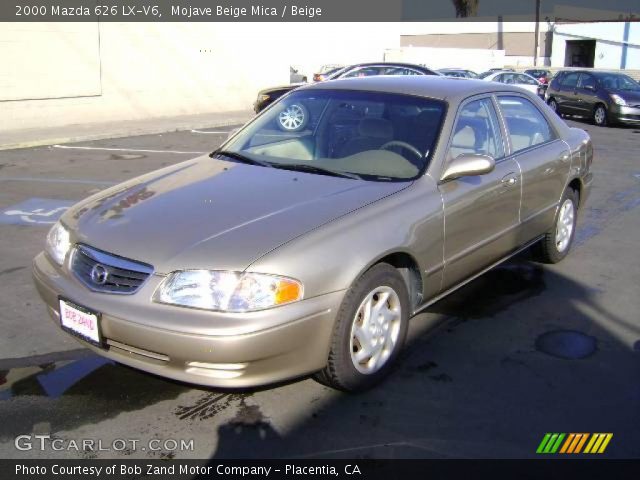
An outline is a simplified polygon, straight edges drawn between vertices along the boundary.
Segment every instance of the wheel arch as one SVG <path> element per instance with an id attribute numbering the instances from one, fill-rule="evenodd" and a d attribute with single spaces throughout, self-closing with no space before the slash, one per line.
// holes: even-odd
<path id="1" fill-rule="evenodd" d="M 581 200 L 581 195 L 583 187 L 581 179 L 578 177 L 576 177 L 569 181 L 567 187 L 572 189 L 577 194 L 578 198 L 578 203 L 575 208 L 580 208 Z"/>
<path id="2" fill-rule="evenodd" d="M 424 288 L 424 281 L 422 271 L 416 258 L 409 252 L 402 250 L 395 250 L 397 251 L 386 252 L 371 262 L 360 272 L 356 278 L 360 278 L 365 272 L 374 266 L 381 263 L 386 263 L 397 269 L 404 280 L 407 286 L 412 311 L 422 303 Z"/>

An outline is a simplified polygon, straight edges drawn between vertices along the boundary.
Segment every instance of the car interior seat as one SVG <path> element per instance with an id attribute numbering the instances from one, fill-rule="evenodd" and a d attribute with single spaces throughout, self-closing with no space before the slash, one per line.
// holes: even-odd
<path id="1" fill-rule="evenodd" d="M 392 140 L 394 135 L 394 131 L 392 123 L 388 120 L 380 118 L 366 117 L 360 120 L 357 129 L 357 136 L 350 139 L 339 149 L 337 157 L 344 157 L 368 150 L 374 150 L 378 149 L 384 144 Z"/>

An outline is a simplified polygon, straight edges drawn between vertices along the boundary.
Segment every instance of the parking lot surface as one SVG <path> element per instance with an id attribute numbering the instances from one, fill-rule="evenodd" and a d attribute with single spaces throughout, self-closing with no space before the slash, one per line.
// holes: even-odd
<path id="1" fill-rule="evenodd" d="M 71 204 L 120 181 L 211 151 L 224 140 L 231 126 L 0 152 L 0 454 L 4 458 L 258 458 L 281 457 L 384 458 L 532 457 L 545 432 L 610 432 L 614 434 L 605 456 L 640 458 L 640 256 L 637 249 L 640 236 L 640 129 L 624 127 L 598 128 L 585 122 L 569 120 L 570 125 L 589 130 L 595 147 L 593 193 L 581 212 L 574 250 L 565 261 L 551 267 L 532 262 L 526 253 L 496 268 L 413 319 L 406 352 L 389 380 L 371 392 L 354 396 L 333 391 L 309 379 L 248 391 L 213 390 L 166 380 L 100 359 L 53 325 L 31 281 L 31 260 L 43 247 L 48 226 Z M 45 435 L 61 441 L 40 451 L 40 444 L 14 446 L 18 435 Z M 81 445 L 82 440 L 100 441 L 101 449 Z"/>

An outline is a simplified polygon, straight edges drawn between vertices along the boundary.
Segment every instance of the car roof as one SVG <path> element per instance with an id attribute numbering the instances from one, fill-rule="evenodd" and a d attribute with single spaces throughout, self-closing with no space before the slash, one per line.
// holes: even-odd
<path id="1" fill-rule="evenodd" d="M 374 76 L 370 77 L 359 77 L 344 79 L 340 79 L 303 86 L 300 90 L 327 90 L 332 89 L 383 92 L 412 95 L 443 100 L 460 101 L 470 96 L 479 94 L 497 92 L 516 92 L 521 93 L 522 89 L 508 85 L 489 82 L 482 80 L 434 76 Z"/>

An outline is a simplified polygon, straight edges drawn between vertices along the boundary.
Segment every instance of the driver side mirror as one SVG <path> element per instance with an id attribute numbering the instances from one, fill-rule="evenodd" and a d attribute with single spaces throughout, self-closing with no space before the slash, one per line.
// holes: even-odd
<path id="1" fill-rule="evenodd" d="M 441 178 L 442 182 L 466 176 L 475 176 L 489 173 L 495 169 L 495 161 L 492 156 L 477 154 L 468 153 L 460 155 L 451 161 L 445 169 Z"/>
<path id="2" fill-rule="evenodd" d="M 585 89 L 591 91 L 595 91 L 596 89 L 594 85 L 589 84 L 584 86 Z"/>

